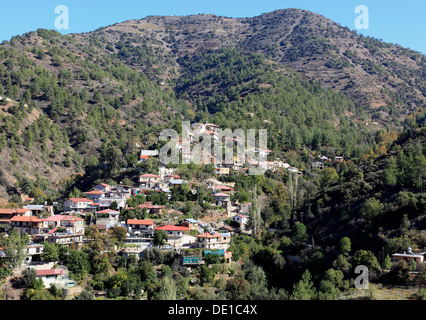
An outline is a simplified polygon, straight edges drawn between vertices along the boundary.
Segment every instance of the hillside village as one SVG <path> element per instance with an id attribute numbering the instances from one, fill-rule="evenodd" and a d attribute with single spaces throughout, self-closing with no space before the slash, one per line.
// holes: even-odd
<path id="1" fill-rule="evenodd" d="M 95 228 L 100 234 L 120 228 L 124 231 L 121 243 L 114 245 L 113 250 L 127 261 L 140 261 L 149 249 L 156 248 L 165 252 L 174 251 L 179 257 L 181 267 L 190 270 L 198 268 L 215 256 L 220 257 L 221 264 L 230 269 L 232 265 L 232 253 L 229 249 L 232 237 L 239 234 L 252 235 L 253 229 L 249 218 L 256 213 L 252 209 L 252 202 L 247 201 L 242 203 L 233 200 L 235 183 L 222 182 L 217 180 L 236 172 L 247 175 L 247 168 L 241 163 L 224 161 L 214 164 L 213 177 L 207 181 L 183 180 L 176 172 L 176 168 L 159 165 L 158 174 L 144 173 L 139 176 L 139 183 L 132 185 L 99 183 L 90 190 L 83 192 L 84 197 L 65 199 L 62 212 L 55 212 L 55 206 L 31 204 L 35 198 L 28 198 L 22 209 L 0 209 L 0 222 L 4 230 L 17 230 L 19 234 L 28 234 L 31 240 L 27 243 L 25 258 L 19 270 L 27 268 L 36 270 L 36 277 L 41 280 L 46 288 L 62 283 L 65 271 L 50 262 L 43 262 L 44 248 L 46 244 L 69 246 L 78 250 L 93 240 L 90 236 Z M 201 185 L 210 193 L 205 197 L 211 200 L 212 211 L 202 219 L 190 217 L 173 207 L 173 200 L 184 189 L 196 196 Z M 289 175 L 301 176 L 304 172 L 278 159 L 257 164 L 249 160 L 249 165 L 265 165 L 268 171 L 286 170 Z M 341 163 L 346 160 L 339 155 L 332 159 L 325 156 L 311 157 L 312 167 L 322 171 L 330 162 Z M 410 248 L 408 253 L 393 253 L 392 261 L 404 260 L 424 264 L 424 253 L 413 253 Z M 192 127 L 196 133 L 206 133 L 214 139 L 218 139 L 219 127 L 213 124 L 203 124 L 195 123 Z M 147 162 L 159 156 L 158 150 L 141 150 L 139 163 Z M 192 162 L 192 154 L 186 155 L 182 154 L 182 146 L 186 141 L 178 140 L 176 145 L 186 165 Z M 72 290 L 76 285 L 75 281 L 67 278 L 66 287 Z M 6 258 L 6 253 L 0 247 L 0 257 Z M 194 146 L 194 140 L 190 140 L 190 145 Z M 266 156 L 270 150 L 265 150 Z"/>
<path id="2" fill-rule="evenodd" d="M 86 33 L 65 35 L 53 30 L 39 29 L 0 43 L 0 300 L 265 300 L 426 299 L 426 166 L 425 55 L 409 49 L 356 33 L 324 17 L 302 9 L 279 10 L 251 18 L 226 18 L 213 15 L 154 17 L 127 21 Z M 366 265 L 369 287 L 359 289 L 357 269 Z M 250 132 L 255 132 L 255 144 L 249 143 Z M 267 143 L 260 138 L 267 131 Z"/>
<path id="3" fill-rule="evenodd" d="M 184 180 L 177 174 L 175 169 L 160 165 L 158 169 L 159 174 L 146 173 L 139 175 L 139 183 L 135 185 L 110 185 L 106 183 L 99 183 L 90 190 L 83 192 L 85 197 L 65 199 L 62 212 L 55 212 L 53 205 L 33 205 L 34 198 L 28 198 L 22 209 L 0 209 L 0 222 L 6 230 L 16 229 L 20 234 L 27 234 L 31 239 L 26 248 L 26 257 L 23 265 L 37 270 L 37 277 L 41 279 L 47 288 L 63 275 L 62 269 L 43 268 L 53 266 L 42 262 L 44 242 L 71 247 L 78 249 L 91 240 L 87 238 L 85 230 L 90 227 L 94 227 L 102 233 L 114 228 L 125 228 L 126 235 L 120 248 L 115 248 L 119 255 L 127 259 L 141 259 L 147 249 L 155 247 L 165 250 L 174 250 L 180 255 L 182 266 L 190 268 L 197 267 L 204 264 L 204 257 L 209 254 L 221 256 L 224 264 L 231 266 L 232 252 L 228 250 L 230 245 L 232 236 L 241 233 L 252 234 L 249 220 L 252 202 L 241 203 L 230 200 L 234 192 L 234 183 L 223 183 L 214 178 L 202 183 L 210 193 L 214 216 L 205 216 L 205 221 L 188 217 L 182 212 L 173 208 L 168 200 L 173 200 L 173 191 L 179 192 L 180 188 L 187 187 L 194 196 L 201 182 Z M 248 175 L 248 168 L 241 163 L 224 161 L 215 164 L 213 174 L 217 177 L 229 176 L 231 172 L 239 172 L 244 175 Z M 281 169 L 286 170 L 290 174 L 302 175 L 301 171 L 278 159 L 257 163 L 247 158 L 248 166 L 265 165 L 267 170 L 274 171 Z M 218 141 L 220 127 L 214 124 L 194 123 L 189 134 L 191 138 L 195 134 L 206 134 Z M 129 206 L 129 201 L 133 198 L 147 197 L 157 192 L 165 202 L 161 205 L 148 201 L 144 201 L 135 207 Z M 189 143 L 193 147 L 195 140 L 183 141 L 179 139 L 176 143 L 176 147 L 179 151 L 183 162 L 188 165 L 193 159 L 193 154 L 183 154 L 182 144 Z M 158 150 L 141 150 L 139 164 L 159 156 Z M 320 156 L 312 161 L 312 166 L 323 169 L 330 158 Z M 142 211 L 143 219 L 133 218 L 125 218 L 124 212 L 131 212 L 137 210 Z M 164 240 L 158 242 L 155 238 L 155 232 L 164 232 Z M 255 150 L 267 156 L 271 150 Z M 336 157 L 335 161 L 342 162 L 344 157 Z M 70 279 L 69 286 L 73 287 L 75 282 Z M 5 258 L 5 253 L 0 249 L 0 253 Z M 202 249 L 194 252 L 190 249 Z"/>

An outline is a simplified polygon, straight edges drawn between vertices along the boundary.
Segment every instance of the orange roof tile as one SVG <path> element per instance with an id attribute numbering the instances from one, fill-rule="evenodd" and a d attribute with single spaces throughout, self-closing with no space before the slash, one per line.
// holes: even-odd
<path id="1" fill-rule="evenodd" d="M 190 231 L 191 229 L 187 227 L 178 226 L 172 225 L 165 225 L 167 226 L 157 227 L 156 230 L 173 231 Z"/>
<path id="2" fill-rule="evenodd" d="M 127 224 L 130 225 L 153 225 L 154 223 L 154 221 L 152 220 L 144 220 L 132 219 L 128 219 Z"/>

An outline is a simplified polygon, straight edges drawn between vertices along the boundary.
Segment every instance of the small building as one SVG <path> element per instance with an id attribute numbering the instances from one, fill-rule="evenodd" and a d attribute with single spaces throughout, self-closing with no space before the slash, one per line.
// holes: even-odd
<path id="1" fill-rule="evenodd" d="M 228 233 L 232 235 L 233 234 L 238 231 L 237 230 L 237 229 L 233 227 L 228 225 L 225 225 L 221 227 L 217 230 L 223 233 Z"/>
<path id="2" fill-rule="evenodd" d="M 28 263 L 35 261 L 41 261 L 41 256 L 44 250 L 44 245 L 42 244 L 36 244 L 32 243 L 32 244 L 27 245 L 26 252 L 26 260 L 24 260 Z"/>
<path id="3" fill-rule="evenodd" d="M 172 187 L 176 188 L 180 188 L 183 184 L 187 184 L 188 182 L 188 181 L 180 179 L 175 180 L 173 179 L 172 179 L 168 181 L 168 185 L 171 189 Z"/>
<path id="4" fill-rule="evenodd" d="M 19 232 L 21 234 L 26 233 L 29 235 L 37 234 L 41 232 L 42 229 L 46 227 L 46 223 L 44 219 L 41 219 L 37 217 L 29 216 L 14 216 L 13 218 L 9 220 L 11 227 L 12 228 L 16 228 Z"/>
<path id="5" fill-rule="evenodd" d="M 219 185 L 221 186 L 213 186 L 212 189 L 214 192 L 234 192 L 234 189 L 230 187 L 223 185 Z"/>
<path id="6" fill-rule="evenodd" d="M 105 192 L 98 190 L 94 190 L 92 191 L 86 192 L 84 193 L 87 199 L 93 200 L 92 201 L 92 202 L 99 203 L 99 199 L 104 197 L 105 196 Z"/>
<path id="7" fill-rule="evenodd" d="M 162 215 L 163 211 L 163 210 L 168 209 L 164 206 L 158 205 L 153 205 L 153 203 L 151 202 L 146 202 L 138 206 L 139 207 L 143 209 L 146 209 L 148 213 L 158 215 Z"/>
<path id="8" fill-rule="evenodd" d="M 38 243 L 46 241 L 52 243 L 65 245 L 69 245 L 74 244 L 78 247 L 81 247 L 83 240 L 84 233 L 63 233 L 53 229 L 51 233 L 45 234 L 38 234 L 34 235 L 34 241 Z"/>
<path id="9" fill-rule="evenodd" d="M 326 162 L 331 161 L 331 159 L 325 156 L 321 156 L 319 159 L 321 160 L 319 161 Z"/>
<path id="10" fill-rule="evenodd" d="M 291 166 L 287 168 L 287 171 L 291 173 L 299 173 L 299 169 L 295 167 L 291 167 Z"/>
<path id="11" fill-rule="evenodd" d="M 213 198 L 217 205 L 222 206 L 227 206 L 227 203 L 230 202 L 230 195 L 225 193 L 215 193 L 217 194 L 213 194 Z"/>
<path id="12" fill-rule="evenodd" d="M 159 151 L 157 150 L 141 150 L 140 156 L 141 154 L 141 156 L 145 156 L 152 157 L 157 156 L 159 155 Z"/>
<path id="13" fill-rule="evenodd" d="M 168 244 L 175 246 L 182 246 L 184 233 L 190 231 L 191 229 L 187 227 L 182 226 L 170 225 L 166 225 L 164 226 L 158 227 L 154 230 L 161 230 L 165 231 L 168 236 Z"/>
<path id="14" fill-rule="evenodd" d="M 129 232 L 129 233 L 138 234 L 148 234 L 152 235 L 154 231 L 155 227 L 155 223 L 154 220 L 148 220 L 150 219 L 144 220 L 132 219 L 128 219 L 127 222 L 127 228 Z"/>
<path id="15" fill-rule="evenodd" d="M 78 211 L 85 211 L 89 209 L 91 209 L 91 205 L 90 205 L 93 201 L 89 199 L 85 198 L 70 198 L 64 202 L 64 210 L 65 212 Z"/>
<path id="16" fill-rule="evenodd" d="M 184 220 L 183 220 L 180 225 L 183 226 L 187 227 L 192 230 L 197 230 L 200 224 L 200 222 L 194 219 L 189 218 Z"/>
<path id="17" fill-rule="evenodd" d="M 238 205 L 239 209 L 239 213 L 242 214 L 249 214 L 250 210 L 251 206 L 252 208 L 252 203 L 250 202 L 246 203 L 242 203 Z"/>
<path id="18" fill-rule="evenodd" d="M 37 278 L 42 280 L 45 287 L 48 288 L 52 285 L 58 284 L 60 283 L 62 284 L 66 277 L 66 272 L 62 269 L 49 269 L 45 270 L 36 270 L 36 276 Z"/>
<path id="19" fill-rule="evenodd" d="M 401 260 L 408 262 L 413 261 L 413 260 L 419 263 L 423 263 L 424 261 L 424 254 L 426 253 L 420 253 L 416 254 L 410 251 L 409 252 L 399 253 L 392 254 L 392 260 L 395 262 Z"/>
<path id="20" fill-rule="evenodd" d="M 0 209 L 0 224 L 9 225 L 9 220 L 15 216 L 16 214 L 16 209 Z"/>
<path id="21" fill-rule="evenodd" d="M 111 190 L 112 188 L 113 187 L 109 185 L 104 183 L 103 183 L 96 185 L 94 188 L 94 190 L 101 191 L 105 193 Z"/>
<path id="22" fill-rule="evenodd" d="M 40 216 L 43 212 L 47 212 L 48 215 L 53 215 L 53 206 L 45 205 L 27 205 L 22 208 L 30 211 L 30 213 L 29 214 L 25 213 L 24 215 Z"/>
<path id="23" fill-rule="evenodd" d="M 111 206 L 114 202 L 117 203 L 117 207 L 118 209 L 122 209 L 126 207 L 126 198 L 118 197 L 105 197 L 99 199 L 99 209 L 107 209 L 111 207 Z"/>
<path id="24" fill-rule="evenodd" d="M 71 215 L 55 215 L 45 219 L 44 220 L 48 225 L 52 225 L 53 229 L 54 228 L 60 229 L 58 230 L 64 229 L 63 231 L 67 232 L 68 233 L 80 233 L 84 232 L 84 220 L 81 218 Z"/>
<path id="25" fill-rule="evenodd" d="M 161 180 L 160 176 L 153 174 L 144 174 L 139 177 L 140 187 L 143 188 L 153 189 L 157 184 L 161 182 Z"/>
<path id="26" fill-rule="evenodd" d="M 321 170 L 325 169 L 324 168 L 324 162 L 320 161 L 314 161 L 314 163 L 313 161 L 311 165 L 313 169 L 314 168 L 317 168 Z"/>
<path id="27" fill-rule="evenodd" d="M 239 222 L 242 228 L 246 225 L 248 221 L 248 217 L 244 215 L 240 214 L 237 215 L 232 218 L 235 221 Z"/>
<path id="28" fill-rule="evenodd" d="M 169 182 L 171 180 L 179 180 L 181 177 L 178 175 L 171 174 L 167 174 L 166 176 L 165 174 L 164 181 L 165 183 Z"/>
<path id="29" fill-rule="evenodd" d="M 197 238 L 196 245 L 197 247 L 203 249 L 227 249 L 229 246 L 231 235 L 226 233 L 211 232 L 207 232 L 195 236 L 196 240 Z"/>
<path id="30" fill-rule="evenodd" d="M 221 176 L 229 176 L 230 174 L 230 170 L 229 168 L 221 167 L 216 167 L 215 170 L 215 174 Z"/>

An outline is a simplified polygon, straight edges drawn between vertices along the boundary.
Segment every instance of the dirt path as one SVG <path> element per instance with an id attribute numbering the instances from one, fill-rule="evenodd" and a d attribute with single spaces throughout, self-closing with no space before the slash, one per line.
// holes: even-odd
<path id="1" fill-rule="evenodd" d="M 20 288 L 20 286 L 17 277 L 13 276 L 6 278 L 5 282 L 2 286 L 3 299 L 6 300 L 20 300 L 24 293 L 24 290 Z"/>

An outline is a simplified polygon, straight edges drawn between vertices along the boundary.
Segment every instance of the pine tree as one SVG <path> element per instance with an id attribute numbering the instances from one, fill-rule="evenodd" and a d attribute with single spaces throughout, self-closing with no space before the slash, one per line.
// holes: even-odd
<path id="1" fill-rule="evenodd" d="M 311 300 L 316 298 L 316 291 L 313 285 L 311 273 L 307 269 L 303 274 L 301 280 L 297 283 L 294 285 L 293 289 L 292 300 Z"/>
<path id="2" fill-rule="evenodd" d="M 386 270 L 390 270 L 392 266 L 392 264 L 391 259 L 389 255 L 387 255 L 384 260 L 382 266 L 383 269 Z"/>

